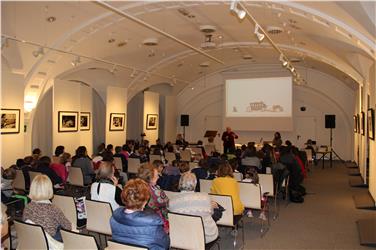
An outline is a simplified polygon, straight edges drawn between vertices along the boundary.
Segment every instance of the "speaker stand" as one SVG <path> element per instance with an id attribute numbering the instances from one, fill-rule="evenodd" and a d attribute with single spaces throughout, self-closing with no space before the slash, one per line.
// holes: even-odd
<path id="1" fill-rule="evenodd" d="M 183 138 L 185 141 L 185 130 L 186 126 L 183 126 Z"/>
<path id="2" fill-rule="evenodd" d="M 341 162 L 342 163 L 344 164 L 344 160 L 342 160 L 342 158 L 337 154 L 332 146 L 333 137 L 333 133 L 332 132 L 333 128 L 330 128 L 330 167 L 332 167 L 333 153 L 335 154 L 335 155 Z"/>

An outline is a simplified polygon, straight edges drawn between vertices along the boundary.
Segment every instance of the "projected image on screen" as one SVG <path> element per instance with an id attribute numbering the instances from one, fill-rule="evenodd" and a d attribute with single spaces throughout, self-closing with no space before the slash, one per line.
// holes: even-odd
<path id="1" fill-rule="evenodd" d="M 226 80 L 226 117 L 291 117 L 292 113 L 292 82 L 291 77 L 280 77 L 276 78 L 265 78 L 243 79 Z"/>

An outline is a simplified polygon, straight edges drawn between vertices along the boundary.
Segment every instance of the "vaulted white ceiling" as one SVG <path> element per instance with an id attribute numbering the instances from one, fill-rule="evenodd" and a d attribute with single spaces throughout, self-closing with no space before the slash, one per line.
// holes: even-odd
<path id="1" fill-rule="evenodd" d="M 120 1 L 106 2 L 121 11 L 154 26 L 175 37 L 199 49 L 205 40 L 204 33 L 200 31 L 200 25 L 212 25 L 217 28 L 212 34 L 212 41 L 216 43 L 216 48 L 203 51 L 225 63 L 221 64 L 173 40 L 106 9 L 94 2 L 63 2 L 44 1 L 40 2 L 1 2 L 2 12 L 2 36 L 26 41 L 26 43 L 18 42 L 11 39 L 2 40 L 2 61 L 14 72 L 25 76 L 25 96 L 32 94 L 38 97 L 45 85 L 53 78 L 75 79 L 79 74 L 110 76 L 111 83 L 129 88 L 132 96 L 146 86 L 162 83 L 170 83 L 176 93 L 189 83 L 199 78 L 204 74 L 223 70 L 232 66 L 248 64 L 279 64 L 279 54 L 265 39 L 261 44 L 253 34 L 255 26 L 250 19 L 240 20 L 229 10 L 230 2 L 222 1 L 170 1 L 126 2 Z M 255 2 L 242 2 L 263 29 L 278 27 L 282 32 L 278 34 L 268 34 L 274 42 L 289 58 L 296 58 L 300 61 L 292 64 L 298 68 L 315 68 L 337 78 L 352 88 L 368 80 L 369 68 L 375 64 L 375 2 Z M 75 67 L 70 64 L 75 56 L 48 49 L 44 50 L 44 56 L 34 57 L 31 53 L 37 49 L 40 45 L 84 56 L 106 60 L 109 64 L 81 57 L 81 63 Z M 142 43 L 146 38 L 158 38 L 158 46 L 147 46 Z M 54 22 L 47 22 L 48 17 L 56 17 Z M 199 67 L 203 63 L 210 67 Z M 247 60 L 243 56 L 251 56 Z"/>

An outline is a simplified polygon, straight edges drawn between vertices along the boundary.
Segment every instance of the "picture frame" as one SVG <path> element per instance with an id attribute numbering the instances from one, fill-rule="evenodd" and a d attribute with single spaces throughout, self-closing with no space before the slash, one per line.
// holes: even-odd
<path id="1" fill-rule="evenodd" d="M 90 116 L 91 116 L 90 112 L 80 112 L 80 130 L 83 131 L 89 131 L 90 129 L 90 122 L 91 124 Z"/>
<path id="2" fill-rule="evenodd" d="M 158 127 L 158 114 L 147 114 L 146 125 L 146 129 L 149 130 L 156 130 Z"/>
<path id="3" fill-rule="evenodd" d="M 358 133 L 358 124 L 357 115 L 353 115 L 353 129 L 354 133 Z"/>
<path id="4" fill-rule="evenodd" d="M 365 135 L 365 114 L 362 110 L 361 114 L 360 127 L 360 131 L 361 135 Z"/>
<path id="5" fill-rule="evenodd" d="M 15 134 L 20 133 L 20 109 L 7 109 L 3 108 L 5 109 L 1 109 L 1 134 Z"/>
<path id="6" fill-rule="evenodd" d="M 78 112 L 74 111 L 59 111 L 58 114 L 58 132 L 74 132 L 78 131 L 78 119 L 79 117 Z"/>
<path id="7" fill-rule="evenodd" d="M 110 113 L 110 119 L 109 130 L 112 131 L 124 131 L 125 127 L 125 113 Z"/>
<path id="8" fill-rule="evenodd" d="M 368 138 L 372 140 L 375 140 L 375 110 L 371 108 L 370 107 L 367 111 L 367 120 L 368 134 Z"/>

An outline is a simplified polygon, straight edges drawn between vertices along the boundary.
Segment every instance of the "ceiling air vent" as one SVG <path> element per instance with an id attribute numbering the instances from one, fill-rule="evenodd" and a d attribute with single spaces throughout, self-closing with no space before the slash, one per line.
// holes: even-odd
<path id="1" fill-rule="evenodd" d="M 301 58 L 293 57 L 294 58 L 290 58 L 290 62 L 294 63 L 298 63 L 302 61 L 302 59 Z"/>
<path id="2" fill-rule="evenodd" d="M 282 28 L 275 26 L 267 26 L 267 29 L 266 29 L 269 34 L 276 35 L 282 33 L 284 30 Z"/>
<path id="3" fill-rule="evenodd" d="M 200 27 L 200 31 L 204 33 L 212 33 L 216 31 L 216 27 L 212 25 L 201 25 Z"/>
<path id="4" fill-rule="evenodd" d="M 206 61 L 207 62 L 203 62 L 198 66 L 203 67 L 209 67 L 210 66 L 210 62 Z"/>

